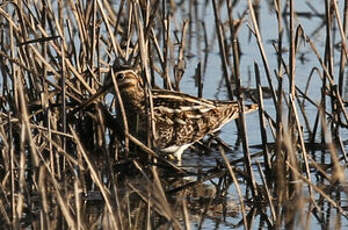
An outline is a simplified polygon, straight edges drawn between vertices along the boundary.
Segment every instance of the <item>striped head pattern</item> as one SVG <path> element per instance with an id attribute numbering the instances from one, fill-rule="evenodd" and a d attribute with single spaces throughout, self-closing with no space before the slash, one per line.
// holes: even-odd
<path id="1" fill-rule="evenodd" d="M 141 111 L 143 107 L 145 104 L 144 100 L 145 100 L 144 86 L 142 78 L 132 69 L 130 68 L 126 68 L 122 69 L 119 69 L 115 70 L 114 75 L 115 79 L 117 83 L 118 87 L 120 93 L 125 107 L 130 110 L 134 110 Z M 110 86 L 111 87 L 113 88 L 113 84 L 112 81 Z M 111 81 L 113 80 L 110 78 Z"/>
<path id="2" fill-rule="evenodd" d="M 143 87 L 143 82 L 141 78 L 142 77 L 139 77 L 137 73 L 131 69 L 127 69 L 125 70 L 121 70 L 116 72 L 115 75 L 116 81 L 121 92 L 122 91 L 126 91 L 130 89 L 135 88 L 142 89 Z"/>

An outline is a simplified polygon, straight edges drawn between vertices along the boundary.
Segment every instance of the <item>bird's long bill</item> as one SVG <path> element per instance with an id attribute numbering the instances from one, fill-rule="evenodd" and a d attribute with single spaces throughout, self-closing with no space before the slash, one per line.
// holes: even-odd
<path id="1" fill-rule="evenodd" d="M 73 114 L 78 111 L 88 106 L 101 96 L 105 94 L 110 88 L 113 84 L 109 84 L 104 86 L 96 92 L 93 96 L 86 101 L 82 103 L 76 108 L 72 111 L 72 115 Z"/>

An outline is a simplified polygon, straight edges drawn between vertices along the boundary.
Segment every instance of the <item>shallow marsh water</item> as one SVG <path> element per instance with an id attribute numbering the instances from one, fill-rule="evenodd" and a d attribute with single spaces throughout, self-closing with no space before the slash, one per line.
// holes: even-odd
<path id="1" fill-rule="evenodd" d="M 240 61 L 240 74 L 243 87 L 255 88 L 254 63 L 258 64 L 260 68 L 262 85 L 268 86 L 255 37 L 250 33 L 250 17 L 245 17 L 238 36 L 238 40 L 242 53 Z M 305 32 L 314 42 L 323 55 L 325 47 L 325 28 L 322 23 L 325 10 L 323 1 L 295 1 L 294 5 L 297 15 L 295 24 L 302 26 Z M 224 100 L 228 99 L 227 90 L 219 84 L 224 80 L 218 43 L 216 39 L 212 44 L 209 51 L 207 65 L 204 72 L 203 97 Z M 277 69 L 277 55 L 272 44 L 277 40 L 278 36 L 276 15 L 274 11 L 270 9 L 269 4 L 265 1 L 261 1 L 259 7 L 259 24 L 271 70 Z M 181 83 L 181 90 L 194 95 L 198 93 L 193 77 L 198 63 L 203 61 L 205 53 L 196 49 L 204 46 L 203 38 L 197 39 L 201 35 L 195 33 L 203 26 L 196 23 L 193 27 L 193 35 L 190 52 L 192 56 L 187 61 L 187 68 Z M 301 42 L 299 46 L 296 64 L 296 86 L 304 90 L 313 67 L 320 67 L 320 63 L 308 44 Z M 187 151 L 183 156 L 183 166 L 187 165 L 192 170 L 213 167 L 216 163 L 216 159 L 222 159 L 218 150 L 205 155 L 199 155 L 194 151 Z M 235 160 L 243 157 L 242 145 L 236 146 L 238 132 L 235 123 L 231 122 L 222 128 L 219 137 L 231 146 L 232 151 L 228 153 L 229 160 Z M 257 112 L 246 116 L 248 142 L 252 146 L 256 146 L 262 143 L 259 124 L 259 118 Z M 206 12 L 198 16 L 204 20 L 208 36 L 208 40 L 212 41 L 216 34 L 214 14 L 212 10 L 200 10 L 204 8 L 208 9 L 212 7 L 210 2 L 206 4 L 198 3 L 198 13 Z M 227 217 L 224 221 L 211 219 L 203 223 L 202 229 L 243 229 L 242 225 L 237 227 L 240 216 L 236 217 Z M 315 102 L 320 102 L 322 83 L 318 75 L 311 78 L 308 96 Z M 305 108 L 311 125 L 315 121 L 316 109 L 310 105 Z M 310 226 L 302 227 L 310 229 L 326 229 L 318 219 L 312 218 Z M 275 114 L 273 103 L 270 98 L 264 100 L 265 110 L 271 115 Z M 234 15 L 240 15 L 247 7 L 247 1 L 239 3 L 234 11 Z M 340 133 L 342 138 L 345 142 L 345 150 L 348 151 L 348 129 L 341 128 Z M 234 186 L 230 186 L 230 199 L 239 204 L 237 193 Z M 288 58 L 288 36 L 287 32 L 283 35 L 285 50 L 283 58 Z M 345 68 L 345 90 L 343 95 L 348 99 L 348 68 Z M 335 73 L 338 72 L 339 53 L 337 48 L 334 52 Z M 252 224 L 252 229 L 257 229 L 263 225 L 259 225 L 260 218 L 256 218 Z M 341 224 L 342 229 L 348 226 L 348 220 L 343 216 Z M 251 153 L 260 152 L 261 148 L 250 148 Z M 342 189 L 342 202 L 347 203 L 347 198 Z M 272 134 L 268 131 L 268 142 L 273 142 Z M 187 15 L 188 9 L 181 11 L 182 18 Z M 288 79 L 286 78 L 283 89 L 288 89 Z M 223 7 L 221 18 L 227 18 Z M 261 184 L 261 179 L 256 172 L 257 182 Z M 348 178 L 348 170 L 344 169 L 346 181 Z M 262 162 L 262 156 L 252 159 Z M 340 40 L 336 29 L 335 38 Z M 336 215 L 335 211 L 331 211 L 332 218 Z M 242 183 L 241 187 L 244 192 L 246 188 Z M 273 84 L 277 82 L 273 75 Z M 313 6 L 318 12 L 313 13 Z M 330 161 L 328 153 L 326 162 Z M 253 170 L 258 171 L 256 164 Z M 303 117 L 300 117 L 301 123 L 303 123 Z M 192 224 L 194 229 L 198 224 Z M 315 175 L 311 180 L 316 181 Z M 343 8 L 342 0 L 339 4 Z M 303 192 L 308 196 L 308 191 Z M 284 121 L 288 120 L 284 115 Z M 251 102 L 247 99 L 245 103 Z M 319 195 L 314 198 L 319 199 Z M 199 47 L 198 42 L 202 43 Z M 334 228 L 332 225 L 329 229 Z"/>

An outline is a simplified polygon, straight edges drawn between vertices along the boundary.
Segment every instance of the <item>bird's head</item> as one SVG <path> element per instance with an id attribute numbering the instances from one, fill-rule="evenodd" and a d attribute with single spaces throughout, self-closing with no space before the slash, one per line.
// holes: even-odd
<path id="1" fill-rule="evenodd" d="M 130 69 L 126 69 L 124 70 L 120 70 L 116 72 L 115 72 L 114 76 L 117 83 L 119 89 L 121 93 L 126 91 L 133 90 L 142 89 L 143 87 L 143 82 L 141 78 L 134 70 Z"/>
<path id="2" fill-rule="evenodd" d="M 105 80 L 103 88 L 105 90 L 111 90 L 113 93 L 114 91 L 113 77 L 115 80 L 121 93 L 125 93 L 128 91 L 140 90 L 143 89 L 143 81 L 141 77 L 137 72 L 137 71 L 129 66 L 116 66 L 118 67 L 112 69 L 112 74 L 109 74 Z"/>

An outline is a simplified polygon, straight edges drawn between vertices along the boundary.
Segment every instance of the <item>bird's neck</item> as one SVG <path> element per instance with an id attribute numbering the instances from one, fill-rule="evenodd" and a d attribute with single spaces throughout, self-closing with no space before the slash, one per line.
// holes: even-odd
<path id="1" fill-rule="evenodd" d="M 144 90 L 143 88 L 133 87 L 131 88 L 129 88 L 126 90 L 121 91 L 121 93 L 123 104 L 126 110 L 130 112 L 137 113 L 143 113 L 145 104 L 145 95 Z"/>

